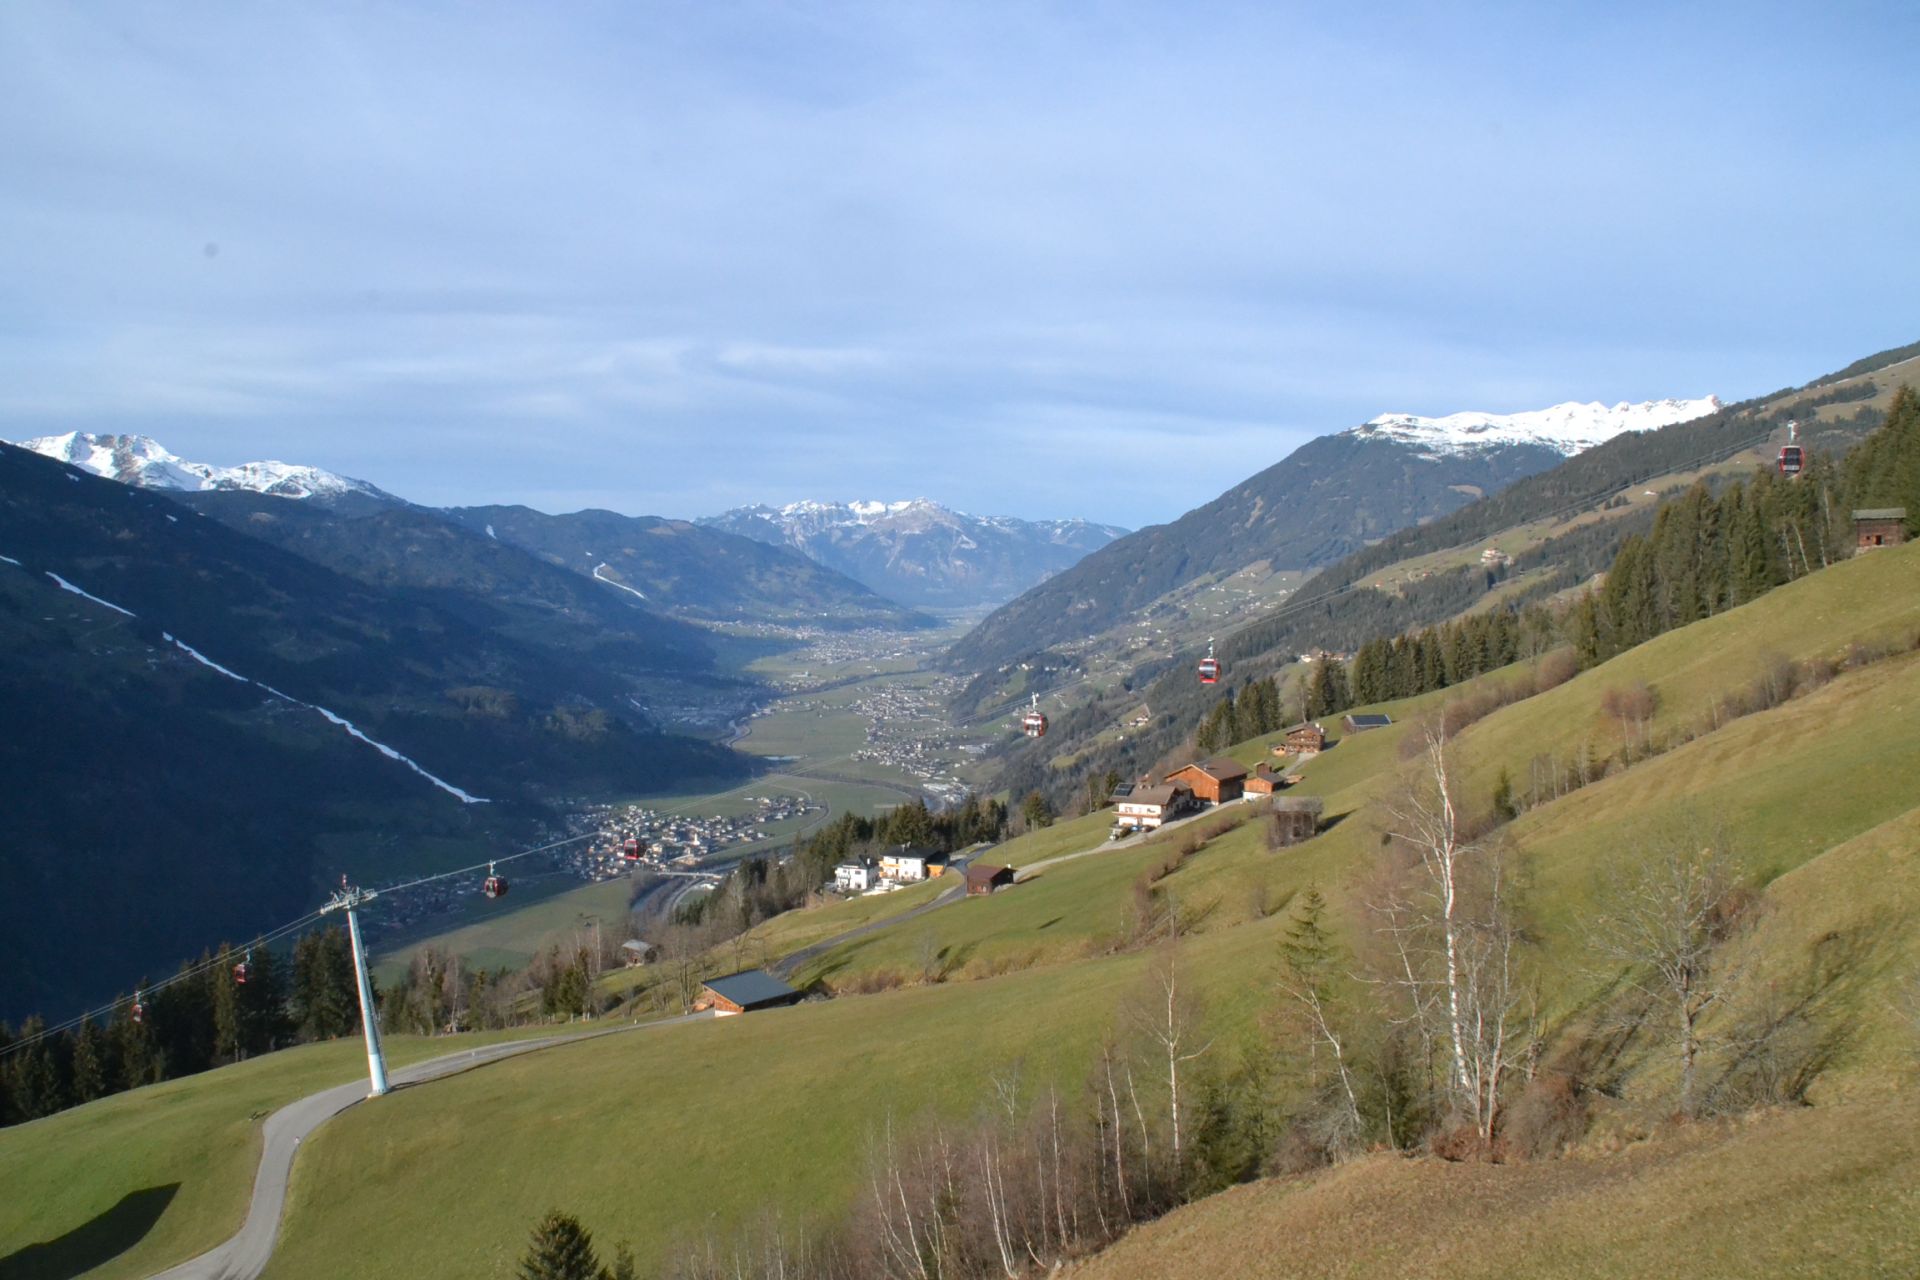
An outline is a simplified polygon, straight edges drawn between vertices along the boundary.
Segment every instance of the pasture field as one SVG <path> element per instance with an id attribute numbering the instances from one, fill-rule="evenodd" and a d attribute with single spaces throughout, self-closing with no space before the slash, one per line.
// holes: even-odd
<path id="1" fill-rule="evenodd" d="M 0 1270 L 10 1280 L 38 1280 L 84 1274 L 100 1278 L 139 1277 L 189 1258 L 227 1238 L 242 1221 L 260 1149 L 260 1124 L 272 1110 L 311 1093 L 366 1075 L 365 1048 L 358 1037 L 286 1050 L 218 1070 L 125 1092 L 0 1132 Z M 552 1033 L 545 1027 L 447 1037 L 389 1036 L 384 1043 L 389 1066 L 396 1067 L 498 1040 Z M 32 1246 L 51 1246 L 22 1256 Z"/>

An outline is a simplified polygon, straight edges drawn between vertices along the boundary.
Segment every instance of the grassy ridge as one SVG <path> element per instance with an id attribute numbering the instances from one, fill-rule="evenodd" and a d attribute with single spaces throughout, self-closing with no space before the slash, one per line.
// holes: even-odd
<path id="1" fill-rule="evenodd" d="M 1458 1164 L 1378 1155 L 1315 1177 L 1254 1183 L 1196 1203 L 1141 1229 L 1073 1273 L 1083 1280 L 1144 1280 L 1172 1275 L 1312 1278 L 1397 1275 L 1504 1278 L 1548 1275 L 1565 1278 L 1678 1275 L 1704 1278 L 1905 1276 L 1920 1273 L 1920 1145 L 1913 1141 L 1920 1105 L 1912 1094 L 1865 1104 L 1769 1115 L 1752 1122 L 1706 1125 L 1609 1156 L 1587 1156 L 1528 1166 Z"/>

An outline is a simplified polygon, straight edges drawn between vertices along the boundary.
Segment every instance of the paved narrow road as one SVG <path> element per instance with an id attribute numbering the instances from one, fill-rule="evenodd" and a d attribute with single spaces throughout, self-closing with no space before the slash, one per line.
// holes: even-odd
<path id="1" fill-rule="evenodd" d="M 276 1243 L 290 1172 L 302 1141 L 328 1119 L 366 1099 L 368 1083 L 363 1079 L 321 1091 L 274 1111 L 264 1125 L 262 1154 L 247 1215 L 238 1233 L 209 1252 L 158 1274 L 153 1280 L 254 1280 L 264 1271 Z M 395 1089 L 411 1087 L 532 1051 L 623 1033 L 711 1018 L 712 1014 L 702 1013 L 655 1022 L 626 1025 L 589 1032 L 497 1043 L 440 1057 L 393 1071 L 389 1078 Z"/>

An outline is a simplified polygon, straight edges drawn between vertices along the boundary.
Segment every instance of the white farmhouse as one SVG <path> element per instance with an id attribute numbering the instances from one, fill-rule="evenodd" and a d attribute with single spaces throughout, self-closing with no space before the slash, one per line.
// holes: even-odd
<path id="1" fill-rule="evenodd" d="M 835 887 L 842 892 L 865 892 L 873 887 L 876 877 L 872 861 L 861 859 L 840 863 L 835 868 Z"/>
<path id="2" fill-rule="evenodd" d="M 1156 829 L 1166 821 L 1179 816 L 1195 806 L 1192 790 L 1183 784 L 1167 783 L 1152 787 L 1136 788 L 1126 794 L 1115 797 L 1116 826 Z"/>

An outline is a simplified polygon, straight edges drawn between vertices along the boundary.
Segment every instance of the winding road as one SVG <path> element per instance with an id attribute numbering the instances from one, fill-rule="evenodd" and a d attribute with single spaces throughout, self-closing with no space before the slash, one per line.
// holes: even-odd
<path id="1" fill-rule="evenodd" d="M 367 1099 L 367 1081 L 358 1079 L 308 1096 L 274 1111 L 265 1122 L 261 1158 L 246 1218 L 236 1235 L 208 1252 L 158 1274 L 152 1280 L 254 1280 L 264 1271 L 275 1245 L 285 1203 L 289 1174 L 302 1141 L 330 1118 Z M 711 1013 L 699 1013 L 655 1022 L 633 1024 L 582 1033 L 500 1043 L 461 1051 L 396 1070 L 390 1077 L 396 1090 L 412 1087 L 512 1057 L 550 1047 L 710 1018 Z"/>

